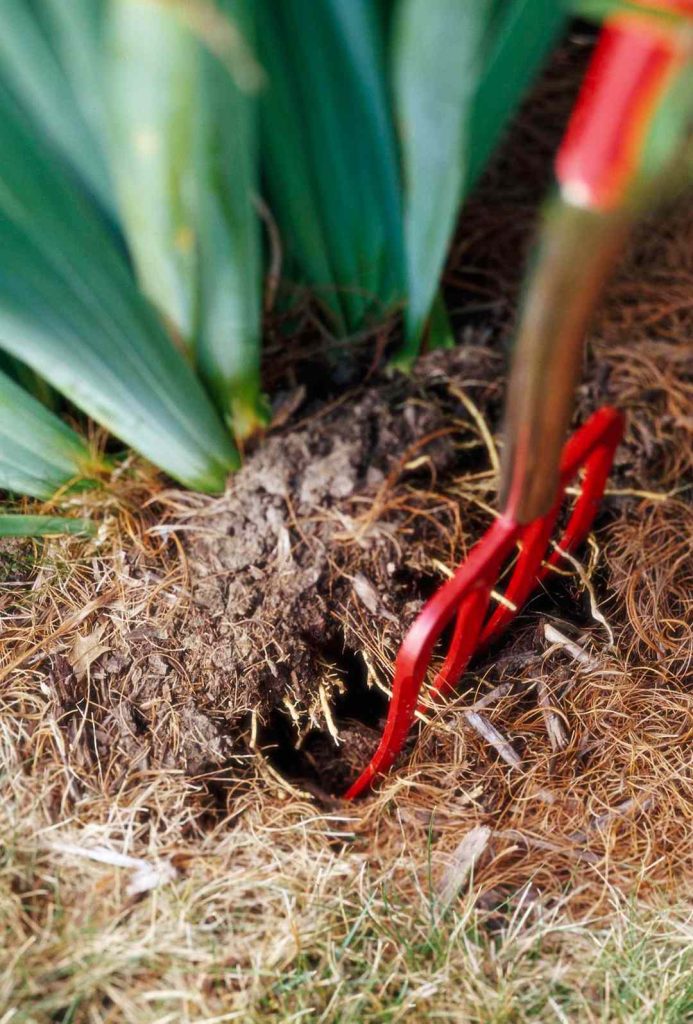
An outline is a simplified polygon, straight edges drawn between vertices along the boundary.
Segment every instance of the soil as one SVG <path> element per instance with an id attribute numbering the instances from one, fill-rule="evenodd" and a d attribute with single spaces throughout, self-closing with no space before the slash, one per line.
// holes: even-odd
<path id="1" fill-rule="evenodd" d="M 503 361 L 495 350 L 469 343 L 464 348 L 428 355 L 410 377 L 380 378 L 332 403 L 307 406 L 300 421 L 270 436 L 247 459 L 221 499 L 193 498 L 166 527 L 181 537 L 189 579 L 189 598 L 165 630 L 156 625 L 157 615 L 133 628 L 130 619 L 91 672 L 92 683 L 106 685 L 99 706 L 108 706 L 108 677 L 127 678 L 128 702 L 118 704 L 119 743 L 144 767 L 179 765 L 192 774 L 203 773 L 257 744 L 270 750 L 283 770 L 339 791 L 362 766 L 375 746 L 386 698 L 373 682 L 373 672 L 385 670 L 405 631 L 427 595 L 442 579 L 436 556 L 446 565 L 474 540 L 487 516 L 471 500 L 462 515 L 448 492 L 466 478 L 478 478 L 471 498 L 483 498 L 491 487 L 485 448 L 468 410 L 458 396 L 461 391 L 495 421 L 499 410 Z M 161 695 L 179 710 L 176 731 L 157 728 Z"/>

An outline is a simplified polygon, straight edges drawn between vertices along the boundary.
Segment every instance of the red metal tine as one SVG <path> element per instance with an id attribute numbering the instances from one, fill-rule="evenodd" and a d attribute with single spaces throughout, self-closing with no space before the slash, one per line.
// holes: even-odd
<path id="1" fill-rule="evenodd" d="M 492 584 L 487 587 L 480 587 L 471 591 L 461 602 L 456 618 L 454 631 L 444 663 L 434 680 L 427 695 L 433 699 L 447 696 L 453 692 L 466 667 L 477 648 L 480 632 L 486 617 L 491 595 Z M 418 710 L 425 711 L 425 704 L 420 704 Z"/>
<path id="2" fill-rule="evenodd" d="M 563 452 L 560 468 L 560 491 L 554 507 L 548 515 L 527 525 L 517 537 L 522 549 L 504 595 L 516 608 L 499 605 L 484 627 L 475 652 L 478 653 L 500 637 L 530 595 L 561 561 L 563 552 L 571 553 L 587 536 L 601 501 L 616 449 L 621 439 L 623 430 L 623 417 L 616 409 L 604 407 L 595 413 L 568 441 Z M 545 561 L 551 534 L 564 499 L 566 489 L 582 469 L 584 473 L 580 494 L 554 552 Z"/>
<path id="3" fill-rule="evenodd" d="M 550 568 L 559 562 L 563 551 L 570 552 L 586 536 L 598 507 L 613 457 L 613 452 L 621 436 L 621 416 L 613 410 L 603 409 L 594 415 L 571 439 L 565 448 L 560 469 L 560 490 L 553 508 L 548 514 L 518 529 L 517 541 L 520 551 L 504 594 L 507 603 L 500 603 L 478 634 L 489 603 L 490 592 L 479 590 L 471 593 L 461 604 L 452 641 L 446 658 L 429 691 L 429 697 L 446 696 L 453 691 L 472 656 L 485 648 L 505 631 L 527 599 L 549 572 Z M 555 553 L 544 565 L 552 532 L 563 502 L 566 488 L 581 469 L 585 468 L 585 478 L 581 494 Z"/>
<path id="4" fill-rule="evenodd" d="M 518 528 L 513 521 L 501 517 L 495 521 L 456 572 L 427 602 L 406 635 L 396 659 L 392 693 L 385 728 L 378 747 L 369 764 L 345 794 L 346 799 L 353 799 L 368 788 L 376 777 L 388 771 L 402 747 L 414 720 L 420 693 L 436 642 L 464 602 L 478 592 L 483 596 L 484 609 L 500 567 L 514 546 Z M 467 623 L 474 647 L 483 615 L 478 614 L 483 600 L 480 596 L 468 605 L 471 613 Z"/>
<path id="5" fill-rule="evenodd" d="M 586 537 L 599 507 L 613 462 L 615 451 L 623 436 L 624 420 L 621 413 L 610 407 L 603 407 L 594 414 L 583 427 L 567 443 L 561 465 L 561 486 L 563 491 L 575 477 L 580 468 L 584 469 L 581 493 L 555 550 L 540 573 L 538 582 L 542 582 L 554 567 L 560 564 L 563 552 L 572 552 Z"/>
<path id="6" fill-rule="evenodd" d="M 454 633 L 444 664 L 436 676 L 427 695 L 433 699 L 448 695 L 453 691 L 472 656 L 487 643 L 487 634 L 499 635 L 513 619 L 524 602 L 537 585 L 537 580 L 560 506 L 560 498 L 549 514 L 527 525 L 517 527 L 516 543 L 520 549 L 510 580 L 504 595 L 509 604 L 500 604 L 488 621 L 484 623 L 494 583 L 488 588 L 470 593 L 461 606 L 458 614 Z M 419 710 L 425 710 L 423 704 Z"/>
<path id="7" fill-rule="evenodd" d="M 488 587 L 471 592 L 460 606 L 453 636 L 443 665 L 433 681 L 427 696 L 434 699 L 449 695 L 455 688 L 472 656 L 479 650 L 489 626 L 500 632 L 514 617 L 516 611 L 501 603 L 485 626 L 485 621 L 492 590 L 497 584 L 497 577 Z M 521 548 L 504 597 L 518 608 L 536 585 L 538 573 L 547 550 L 550 536 L 557 513 L 553 509 L 550 514 L 526 526 L 516 526 L 516 543 Z M 424 711 L 425 707 L 421 705 L 419 710 Z"/>
<path id="8" fill-rule="evenodd" d="M 564 494 L 562 489 L 554 507 L 548 514 L 524 526 L 518 536 L 520 551 L 504 594 L 504 598 L 508 603 L 500 603 L 484 626 L 477 647 L 477 651 L 502 634 L 512 621 L 538 584 L 539 577 Z"/>
<path id="9" fill-rule="evenodd" d="M 345 799 L 353 799 L 368 789 L 376 777 L 387 772 L 402 748 L 413 722 L 435 644 L 448 624 L 457 616 L 454 633 L 443 666 L 434 680 L 432 692 L 440 697 L 453 689 L 472 656 L 481 648 L 497 638 L 513 619 L 523 602 L 562 558 L 562 552 L 572 550 L 586 535 L 595 516 L 622 432 L 622 417 L 615 409 L 602 408 L 566 444 L 561 462 L 560 492 L 550 514 L 522 527 L 506 515 L 497 519 L 451 578 L 428 601 L 407 633 L 396 659 L 392 695 L 385 728 L 378 747 L 367 767 L 347 791 Z M 556 550 L 542 566 L 550 538 L 566 489 L 582 468 L 585 473 L 581 493 Z M 512 553 L 518 540 L 522 546 L 505 594 L 516 609 L 500 606 L 482 629 L 491 593 L 503 564 Z"/>

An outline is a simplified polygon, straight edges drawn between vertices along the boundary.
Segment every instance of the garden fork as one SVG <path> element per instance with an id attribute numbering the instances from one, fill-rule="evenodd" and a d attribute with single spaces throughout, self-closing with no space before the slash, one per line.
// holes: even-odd
<path id="1" fill-rule="evenodd" d="M 621 414 L 609 407 L 598 410 L 561 448 L 573 411 L 573 397 L 580 374 L 585 331 L 602 284 L 622 248 L 637 208 L 635 197 L 643 177 L 648 132 L 690 54 L 690 18 L 693 0 L 673 0 L 666 4 L 634 4 L 605 24 L 555 163 L 559 196 L 548 205 L 520 322 L 507 398 L 500 514 L 452 577 L 428 600 L 407 633 L 396 658 L 392 694 L 383 736 L 370 762 L 346 793 L 347 800 L 358 796 L 391 767 L 402 748 L 418 711 L 425 710 L 420 697 L 436 645 L 446 627 L 455 621 L 447 653 L 429 688 L 428 697 L 436 701 L 452 693 L 471 658 L 502 634 L 531 594 L 587 536 L 597 512 L 623 428 Z M 557 544 L 550 552 L 551 539 L 569 487 L 581 475 L 581 490 Z M 516 557 L 502 603 L 489 613 L 492 594 L 503 568 Z"/>

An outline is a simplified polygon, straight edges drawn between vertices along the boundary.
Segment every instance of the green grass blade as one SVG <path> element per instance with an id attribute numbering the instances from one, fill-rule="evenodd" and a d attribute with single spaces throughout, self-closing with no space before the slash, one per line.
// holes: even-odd
<path id="1" fill-rule="evenodd" d="M 83 117 L 67 76 L 53 47 L 49 31 L 43 19 L 41 3 L 27 0 L 2 0 L 2 30 L 0 34 L 0 78 L 6 82 L 46 136 L 82 177 L 106 209 L 112 209 L 112 195 L 107 167 L 97 141 Z M 68 7 L 71 0 L 62 0 Z"/>
<path id="2" fill-rule="evenodd" d="M 380 316 L 403 298 L 403 248 L 399 180 L 394 132 L 388 108 L 382 53 L 382 20 L 371 0 L 325 0 L 311 5 L 299 0 L 257 1 L 259 55 L 269 81 L 262 100 L 262 147 L 271 203 L 285 242 L 306 281 L 331 310 L 338 331 L 358 329 L 372 312 Z"/>
<path id="3" fill-rule="evenodd" d="M 90 455 L 86 445 L 72 430 L 6 374 L 0 372 L 0 488 L 15 494 L 24 494 L 43 499 L 50 499 L 60 488 L 89 475 Z"/>
<path id="4" fill-rule="evenodd" d="M 480 79 L 472 107 L 469 134 L 469 148 L 464 195 L 469 193 L 482 173 L 500 140 L 504 129 L 558 38 L 567 21 L 569 3 L 565 0 L 500 0 L 497 4 Z"/>
<path id="5" fill-rule="evenodd" d="M 54 535 L 83 535 L 94 536 L 97 531 L 96 524 L 87 519 L 33 515 L 11 514 L 0 514 L 0 537 L 27 538 Z"/>
<path id="6" fill-rule="evenodd" d="M 145 0 L 111 0 L 107 28 L 108 101 L 112 133 L 110 155 L 122 219 L 142 287 L 189 347 L 192 343 L 195 302 L 196 263 L 194 217 L 194 132 L 199 43 L 173 7 Z"/>
<path id="7" fill-rule="evenodd" d="M 475 143 L 468 130 L 469 113 L 480 71 L 484 43 L 492 11 L 491 0 L 470 4 L 452 0 L 401 0 L 393 33 L 393 66 L 394 92 L 400 131 L 406 191 L 405 222 L 408 295 L 405 343 L 396 361 L 406 367 L 417 354 L 424 324 L 430 311 L 457 216 L 470 149 Z"/>
<path id="8" fill-rule="evenodd" d="M 112 232 L 91 203 L 75 187 L 41 141 L 30 133 L 8 94 L 0 88 L 0 252 L 0 347 L 26 363 L 87 413 L 182 483 L 203 490 L 221 490 L 228 470 L 237 464 L 237 455 L 210 402 L 186 361 L 171 343 L 153 309 L 139 293 Z"/>
<path id="9" fill-rule="evenodd" d="M 199 263 L 199 315 L 196 350 L 199 368 L 223 415 L 238 437 L 246 437 L 265 421 L 260 388 L 262 266 L 260 224 L 254 203 L 258 189 L 257 102 L 256 95 L 260 82 L 258 74 L 243 74 L 232 59 L 229 66 L 203 47 L 200 53 L 200 99 L 197 112 L 199 130 L 196 175 L 196 221 Z M 220 0 L 219 13 L 229 27 L 242 34 L 248 48 L 254 44 L 253 4 L 236 0 Z"/>

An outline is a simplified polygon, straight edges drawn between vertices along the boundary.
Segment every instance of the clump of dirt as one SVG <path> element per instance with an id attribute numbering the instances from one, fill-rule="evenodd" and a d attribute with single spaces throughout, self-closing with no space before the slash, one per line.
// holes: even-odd
<path id="1" fill-rule="evenodd" d="M 124 624 L 99 668 L 104 677 L 129 676 L 128 704 L 119 704 L 120 745 L 149 766 L 176 763 L 195 775 L 257 746 L 273 749 L 280 768 L 340 790 L 372 754 L 385 698 L 374 682 L 376 672 L 387 672 L 402 635 L 448 563 L 472 543 L 488 515 L 479 508 L 494 487 L 483 440 L 469 410 L 469 402 L 493 422 L 499 413 L 503 361 L 496 351 L 470 343 L 462 349 L 426 356 L 411 377 L 381 378 L 328 406 L 307 407 L 300 422 L 271 435 L 250 454 L 219 500 L 177 493 L 165 531 L 180 538 L 187 568 L 189 596 L 169 626 Z M 155 737 L 164 735 L 146 709 L 165 694 L 179 707 L 175 741 L 159 747 Z M 466 504 L 453 495 L 466 481 L 469 487 Z"/>

